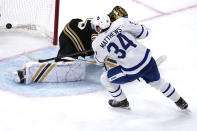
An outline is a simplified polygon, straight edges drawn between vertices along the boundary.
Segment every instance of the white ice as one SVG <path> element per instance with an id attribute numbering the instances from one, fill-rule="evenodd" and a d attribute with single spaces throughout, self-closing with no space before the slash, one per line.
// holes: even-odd
<path id="1" fill-rule="evenodd" d="M 0 92 L 0 131 L 176 131 L 197 131 L 197 94 L 196 80 L 197 68 L 197 63 L 196 59 L 197 55 L 197 40 L 196 36 L 197 32 L 197 0 L 191 0 L 122 0 L 70 0 L 72 1 L 62 0 L 61 2 L 59 28 L 60 33 L 64 26 L 71 18 L 86 18 L 92 17 L 98 14 L 107 13 L 116 5 L 121 5 L 128 11 L 129 17 L 132 21 L 141 23 L 148 26 L 152 31 L 149 37 L 141 41 L 145 45 L 152 50 L 154 58 L 164 54 L 169 58 L 159 67 L 162 77 L 173 84 L 179 93 L 188 103 L 190 112 L 186 111 L 182 111 L 177 108 L 174 103 L 169 100 L 159 92 L 142 81 L 137 83 L 137 81 L 124 85 L 123 89 L 131 105 L 131 110 L 115 109 L 110 107 L 107 102 L 110 97 L 107 91 L 103 89 L 94 92 L 77 95 L 68 95 L 56 97 L 29 97 L 22 95 L 15 94 L 2 87 L 8 83 L 1 83 Z M 25 52 L 31 52 L 37 50 L 41 50 L 52 45 L 46 40 L 34 37 L 33 38 L 19 34 L 11 33 L 0 33 L 0 63 L 4 62 L 7 60 L 13 60 Z"/>

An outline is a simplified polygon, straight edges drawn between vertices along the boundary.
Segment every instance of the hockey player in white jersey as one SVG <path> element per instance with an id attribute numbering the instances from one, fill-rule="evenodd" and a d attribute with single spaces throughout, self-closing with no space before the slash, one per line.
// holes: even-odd
<path id="1" fill-rule="evenodd" d="M 98 16 L 92 19 L 92 28 L 94 28 L 97 33 L 99 33 L 98 37 L 94 40 L 92 44 L 94 52 L 94 57 L 97 62 L 101 64 L 105 63 L 106 58 L 109 57 L 117 61 L 118 66 L 110 69 L 110 70 L 104 72 L 101 76 L 101 83 L 103 84 L 114 99 L 109 99 L 109 104 L 113 107 L 118 107 L 129 108 L 129 103 L 124 93 L 121 89 L 121 85 L 135 80 L 140 77 L 147 83 L 164 94 L 168 98 L 174 102 L 178 107 L 182 109 L 187 109 L 188 105 L 183 98 L 179 95 L 175 89 L 170 83 L 165 81 L 160 75 L 158 68 L 154 59 L 151 54 L 151 50 L 146 47 L 137 41 L 137 39 L 142 39 L 147 37 L 149 33 L 149 29 L 143 25 L 133 23 L 127 18 L 120 18 L 111 23 L 108 15 L 104 15 L 102 16 Z"/>

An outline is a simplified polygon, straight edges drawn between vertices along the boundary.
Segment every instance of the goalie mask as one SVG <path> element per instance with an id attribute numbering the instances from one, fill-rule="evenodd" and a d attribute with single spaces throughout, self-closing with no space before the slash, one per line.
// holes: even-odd
<path id="1" fill-rule="evenodd" d="M 128 18 L 128 14 L 125 9 L 120 6 L 115 6 L 113 9 L 108 15 L 110 18 L 111 22 L 112 22 L 121 17 L 125 17 Z"/>
<path id="2" fill-rule="evenodd" d="M 102 16 L 98 16 L 93 18 L 91 22 L 91 26 L 93 30 L 94 29 L 97 33 L 100 33 L 106 30 L 110 27 L 111 22 L 109 16 L 108 15 L 104 15 Z"/>

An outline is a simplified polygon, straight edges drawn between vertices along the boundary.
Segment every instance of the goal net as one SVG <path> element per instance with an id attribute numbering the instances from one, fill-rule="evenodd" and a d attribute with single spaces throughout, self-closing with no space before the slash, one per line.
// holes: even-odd
<path id="1" fill-rule="evenodd" d="M 55 45 L 57 44 L 58 26 L 59 5 L 59 0 L 0 0 L 0 32 L 23 32 L 38 36 L 42 36 L 42 37 L 50 39 L 53 43 Z"/>

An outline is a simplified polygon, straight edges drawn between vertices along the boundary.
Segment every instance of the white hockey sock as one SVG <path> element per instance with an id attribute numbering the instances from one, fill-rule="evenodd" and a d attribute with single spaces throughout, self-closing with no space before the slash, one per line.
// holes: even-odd
<path id="1" fill-rule="evenodd" d="M 103 86 L 104 86 L 114 99 L 118 101 L 122 101 L 122 100 L 126 99 L 126 97 L 120 86 L 121 85 L 111 83 L 108 79 L 107 77 L 107 73 L 105 72 L 104 72 L 101 77 L 101 82 Z"/>
<path id="2" fill-rule="evenodd" d="M 111 95 L 112 97 L 118 101 L 122 101 L 122 100 L 126 99 L 126 97 L 120 86 L 115 86 L 117 87 L 110 87 L 112 88 L 106 87 L 108 91 Z"/>
<path id="3" fill-rule="evenodd" d="M 165 87 L 161 90 L 160 90 L 166 97 L 170 99 L 174 102 L 179 101 L 177 100 L 181 97 L 180 96 L 176 91 L 174 87 L 169 83 L 168 86 Z"/>
<path id="4" fill-rule="evenodd" d="M 177 100 L 181 97 L 180 96 L 175 89 L 170 83 L 166 82 L 161 78 L 157 81 L 149 83 L 151 86 L 157 89 L 168 98 L 172 100 L 174 102 L 179 101 Z"/>

